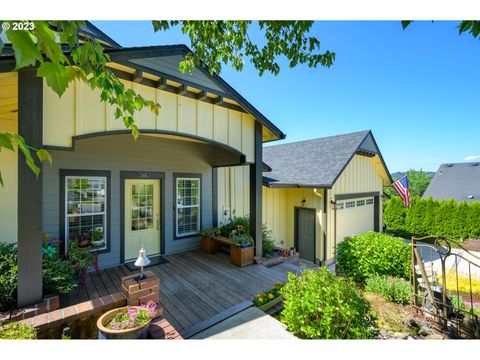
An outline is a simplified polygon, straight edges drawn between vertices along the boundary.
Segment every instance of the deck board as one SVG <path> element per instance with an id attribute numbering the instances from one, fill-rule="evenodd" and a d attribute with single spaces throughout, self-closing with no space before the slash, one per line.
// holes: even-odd
<path id="1" fill-rule="evenodd" d="M 223 253 L 207 254 L 199 250 L 194 250 L 165 256 L 169 263 L 149 267 L 160 279 L 160 302 L 164 310 L 164 317 L 178 332 L 182 332 L 197 324 L 207 320 L 243 302 L 251 300 L 253 295 L 266 290 L 273 286 L 276 281 L 286 281 L 288 272 L 294 272 L 297 268 L 291 264 L 282 264 L 269 268 L 258 265 L 253 265 L 242 268 L 236 267 L 229 263 L 229 256 Z M 81 286 L 74 292 L 66 297 L 66 306 L 71 305 L 121 290 L 121 277 L 133 274 L 125 265 L 102 269 L 99 277 L 95 272 L 89 272 L 85 286 Z"/>

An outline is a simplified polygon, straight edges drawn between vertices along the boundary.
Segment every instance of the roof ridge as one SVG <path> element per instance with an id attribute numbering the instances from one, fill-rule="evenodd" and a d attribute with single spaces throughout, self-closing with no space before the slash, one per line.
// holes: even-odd
<path id="1" fill-rule="evenodd" d="M 298 144 L 308 142 L 313 142 L 319 140 L 334 138 L 338 137 L 342 137 L 351 135 L 362 134 L 364 133 L 366 137 L 366 135 L 372 131 L 370 130 L 364 130 L 360 131 L 357 131 L 349 133 L 340 134 L 327 136 L 323 137 L 302 140 L 280 144 L 271 145 L 264 147 L 264 149 L 278 147 L 295 144 Z"/>

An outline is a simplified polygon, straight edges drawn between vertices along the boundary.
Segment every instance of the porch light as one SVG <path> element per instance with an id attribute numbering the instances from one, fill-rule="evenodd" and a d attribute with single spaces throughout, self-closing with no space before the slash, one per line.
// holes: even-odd
<path id="1" fill-rule="evenodd" d="M 140 267 L 141 271 L 141 272 L 138 278 L 136 279 L 140 280 L 143 280 L 145 277 L 143 269 L 143 267 L 149 265 L 150 263 L 150 261 L 146 255 L 145 251 L 146 250 L 142 247 L 139 252 L 139 255 L 136 261 L 135 262 L 135 266 Z"/>

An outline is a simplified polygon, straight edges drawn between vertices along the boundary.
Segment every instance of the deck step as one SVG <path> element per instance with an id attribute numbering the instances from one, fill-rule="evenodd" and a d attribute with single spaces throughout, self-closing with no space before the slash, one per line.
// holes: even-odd
<path id="1" fill-rule="evenodd" d="M 191 338 L 193 336 L 211 327 L 252 306 L 254 304 L 250 301 L 245 301 L 232 307 L 208 319 L 198 323 L 187 329 L 180 334 L 185 339 Z"/>

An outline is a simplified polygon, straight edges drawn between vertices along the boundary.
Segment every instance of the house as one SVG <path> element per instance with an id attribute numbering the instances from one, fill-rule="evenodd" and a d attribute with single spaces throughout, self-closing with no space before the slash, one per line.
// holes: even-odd
<path id="1" fill-rule="evenodd" d="M 48 149 L 53 159 L 52 167 L 45 163 L 38 179 L 27 167 L 22 155 L 4 150 L 0 155 L 1 169 L 5 185 L 0 188 L 0 241 L 18 243 L 18 305 L 23 306 L 40 301 L 42 297 L 42 263 L 41 236 L 45 233 L 62 240 L 61 252 L 67 253 L 71 240 L 95 229 L 100 235 L 93 250 L 98 252 L 99 267 L 107 267 L 136 259 L 140 247 L 144 246 L 149 256 L 168 254 L 199 247 L 201 239 L 197 235 L 198 229 L 216 225 L 230 217 L 232 208 L 237 216 L 250 215 L 252 237 L 256 240 L 256 253 L 261 256 L 262 208 L 262 143 L 285 138 L 283 132 L 221 78 L 198 66 L 191 74 L 181 74 L 178 69 L 179 63 L 190 50 L 182 45 L 123 48 L 88 22 L 82 33 L 95 38 L 103 44 L 112 61 L 107 65 L 122 81 L 125 86 L 160 104 L 161 108 L 158 117 L 148 109 L 138 113 L 135 120 L 142 134 L 135 140 L 120 120 L 115 120 L 114 108 L 100 101 L 100 94 L 79 81 L 74 81 L 60 99 L 38 76 L 35 69 L 22 69 L 16 73 L 14 58 L 7 45 L 0 59 L 0 132 L 19 132 L 32 147 Z"/>
<path id="2" fill-rule="evenodd" d="M 322 263 L 327 263 L 333 259 L 336 245 L 347 236 L 370 231 L 381 231 L 383 207 L 382 200 L 383 188 L 391 184 L 392 179 L 371 131 L 362 131 L 353 133 L 266 147 L 263 151 L 263 160 L 269 168 L 263 173 L 263 221 L 271 231 L 277 246 L 286 247 L 296 247 L 303 259 Z"/>
<path id="3" fill-rule="evenodd" d="M 431 197 L 440 200 L 446 200 L 453 199 L 458 203 L 464 201 L 469 202 L 476 201 L 480 201 L 480 166 L 478 162 L 471 162 L 469 163 L 455 163 L 441 164 L 426 190 L 422 198 L 427 198 Z"/>

